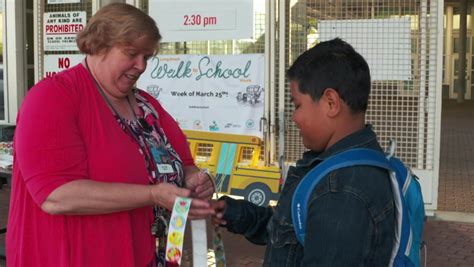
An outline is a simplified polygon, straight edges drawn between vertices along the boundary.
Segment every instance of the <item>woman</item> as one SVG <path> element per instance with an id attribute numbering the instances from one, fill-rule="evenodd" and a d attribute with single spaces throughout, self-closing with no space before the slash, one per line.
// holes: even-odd
<path id="1" fill-rule="evenodd" d="M 213 193 L 212 181 L 194 165 L 185 137 L 171 116 L 149 95 L 133 87 L 146 67 L 147 60 L 154 55 L 161 37 L 154 21 L 140 10 L 125 4 L 111 4 L 98 11 L 77 38 L 78 47 L 86 56 L 83 62 L 70 69 L 43 80 L 33 87 L 25 98 L 18 116 L 14 143 L 15 155 L 7 241 L 7 266 L 152 266 L 158 263 L 155 257 L 155 237 L 160 239 L 160 247 L 163 248 L 166 223 L 176 196 L 194 197 L 190 214 L 193 218 L 201 218 L 213 213 L 207 201 Z"/>

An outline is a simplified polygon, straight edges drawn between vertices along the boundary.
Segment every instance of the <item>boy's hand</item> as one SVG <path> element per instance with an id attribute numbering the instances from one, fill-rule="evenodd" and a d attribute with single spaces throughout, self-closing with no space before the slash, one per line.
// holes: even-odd
<path id="1" fill-rule="evenodd" d="M 225 225 L 228 223 L 223 218 L 225 212 L 226 206 L 225 200 L 220 200 L 212 202 L 212 208 L 213 208 L 215 212 L 216 213 L 212 215 L 212 223 L 216 226 Z"/>

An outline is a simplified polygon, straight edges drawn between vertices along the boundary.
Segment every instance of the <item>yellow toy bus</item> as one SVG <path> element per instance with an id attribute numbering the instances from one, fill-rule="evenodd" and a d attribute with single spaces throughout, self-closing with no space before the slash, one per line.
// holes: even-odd
<path id="1" fill-rule="evenodd" d="M 270 200 L 277 200 L 279 195 L 281 176 L 280 168 L 276 166 L 265 166 L 259 158 L 262 146 L 262 142 L 260 138 L 252 136 L 185 130 L 191 152 L 195 160 L 196 165 L 201 168 L 206 169 L 216 177 L 216 183 L 217 191 L 221 193 L 240 196 L 253 203 L 260 206 L 267 206 Z"/>

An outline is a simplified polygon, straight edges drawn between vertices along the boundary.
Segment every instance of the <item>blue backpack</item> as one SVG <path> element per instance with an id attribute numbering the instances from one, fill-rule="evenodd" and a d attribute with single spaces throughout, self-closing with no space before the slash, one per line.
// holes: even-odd
<path id="1" fill-rule="evenodd" d="M 389 266 L 420 266 L 420 258 L 421 240 L 425 218 L 424 204 L 420 185 L 418 179 L 404 163 L 397 158 L 392 156 L 386 156 L 382 153 L 371 149 L 356 148 L 335 155 L 323 161 L 307 173 L 303 178 L 297 187 L 292 200 L 292 219 L 297 239 L 304 246 L 308 204 L 309 198 L 314 188 L 317 186 L 321 179 L 331 172 L 340 168 L 348 167 L 358 165 L 365 165 L 383 168 L 389 171 L 394 195 L 395 206 L 395 210 L 397 221 L 397 226 L 390 264 Z"/>

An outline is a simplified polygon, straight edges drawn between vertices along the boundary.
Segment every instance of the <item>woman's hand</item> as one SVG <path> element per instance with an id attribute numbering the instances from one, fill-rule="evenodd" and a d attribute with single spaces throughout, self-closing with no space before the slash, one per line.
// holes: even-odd
<path id="1" fill-rule="evenodd" d="M 153 203 L 172 211 L 176 197 L 184 197 L 191 198 L 191 190 L 184 188 L 180 188 L 172 184 L 164 183 L 159 183 L 151 186 L 150 192 Z M 198 219 L 205 218 L 215 213 L 213 209 L 208 201 L 194 198 L 192 199 L 191 207 L 188 216 L 191 219 Z"/>
<path id="2" fill-rule="evenodd" d="M 205 200 L 210 200 L 215 190 L 214 185 L 212 178 L 206 172 L 202 171 L 195 167 L 194 171 L 185 171 L 186 175 L 185 180 L 185 187 L 191 190 L 191 196 L 194 197 Z"/>

